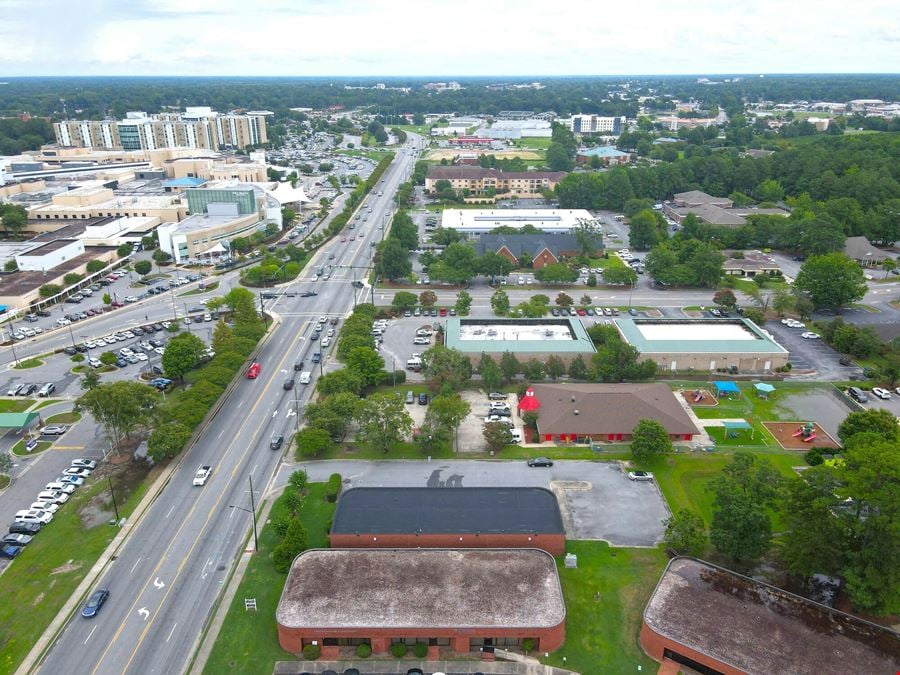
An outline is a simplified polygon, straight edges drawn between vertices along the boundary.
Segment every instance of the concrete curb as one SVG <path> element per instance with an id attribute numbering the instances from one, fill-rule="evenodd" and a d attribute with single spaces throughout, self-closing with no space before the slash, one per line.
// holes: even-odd
<path id="1" fill-rule="evenodd" d="M 209 412 L 190 439 L 186 449 L 179 455 L 178 460 L 165 468 L 132 513 L 128 520 L 103 552 L 82 581 L 51 622 L 23 661 L 15 671 L 16 675 L 25 675 L 33 670 L 39 663 L 76 608 L 82 601 L 109 563 L 114 560 L 118 551 L 125 542 L 130 531 L 138 526 L 146 512 L 167 484 L 176 470 L 180 468 L 190 450 L 215 417 L 239 382 L 243 374 L 243 367 L 237 373 L 216 404 Z M 262 349 L 272 332 L 268 331 L 247 360 L 254 358 Z M 278 320 L 273 318 L 271 326 L 275 326 Z"/>

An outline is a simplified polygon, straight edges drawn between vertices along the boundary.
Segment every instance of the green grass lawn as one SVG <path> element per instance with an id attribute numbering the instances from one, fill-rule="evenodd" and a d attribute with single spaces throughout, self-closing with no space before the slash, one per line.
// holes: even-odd
<path id="1" fill-rule="evenodd" d="M 525 137 L 527 138 L 515 139 L 512 142 L 514 147 L 524 149 L 547 150 L 552 142 L 552 138 L 540 137 Z"/>
<path id="2" fill-rule="evenodd" d="M 72 424 L 79 421 L 82 415 L 71 410 L 70 412 L 59 413 L 50 417 L 45 420 L 48 424 Z"/>
<path id="3" fill-rule="evenodd" d="M 49 441 L 38 441 L 35 447 L 30 452 L 26 450 L 26 445 L 25 440 L 19 440 L 11 449 L 12 454 L 17 456 L 28 457 L 36 455 L 48 449 L 53 444 Z"/>
<path id="4" fill-rule="evenodd" d="M 578 555 L 578 568 L 565 568 L 562 557 L 557 560 L 566 606 L 566 638 L 564 646 L 542 662 L 584 673 L 637 673 L 639 667 L 651 673 L 656 671 L 657 665 L 643 653 L 638 642 L 643 609 L 666 563 L 666 557 L 660 549 L 611 548 L 604 542 L 567 542 L 567 551 Z"/>
<path id="5" fill-rule="evenodd" d="M 217 675 L 221 673 L 263 674 L 272 672 L 277 660 L 294 660 L 295 656 L 282 650 L 278 642 L 275 620 L 275 612 L 286 577 L 275 570 L 270 557 L 278 538 L 271 524 L 266 524 L 259 535 L 259 550 L 252 558 L 241 581 L 203 672 Z M 307 530 L 309 548 L 328 547 L 327 529 L 330 525 L 335 506 L 324 499 L 325 483 L 314 483 L 308 485 L 308 493 L 304 499 L 300 516 Z M 270 523 L 286 511 L 282 496 L 273 505 L 269 518 Z M 244 605 L 244 598 L 256 598 L 257 611 L 246 611 Z"/>
<path id="6" fill-rule="evenodd" d="M 0 672 L 9 673 L 14 671 L 117 533 L 119 529 L 103 524 L 87 530 L 83 525 L 77 509 L 96 495 L 108 490 L 106 480 L 79 489 L 35 539 L 20 554 L 0 578 L 0 595 L 4 600 L 0 605 Z M 144 481 L 118 509 L 123 517 L 131 514 L 145 492 L 149 481 Z"/>
<path id="7" fill-rule="evenodd" d="M 14 413 L 23 412 L 36 402 L 32 399 L 26 398 L 21 399 L 0 399 L 0 413 Z"/>
<path id="8" fill-rule="evenodd" d="M 15 369 L 21 369 L 19 370 L 35 368 L 41 366 L 45 363 L 41 359 L 37 358 L 32 358 L 19 361 L 19 363 L 15 365 Z"/>
<path id="9" fill-rule="evenodd" d="M 63 401 L 62 399 L 48 399 L 43 401 L 33 409 L 36 411 L 49 406 L 54 405 Z"/>

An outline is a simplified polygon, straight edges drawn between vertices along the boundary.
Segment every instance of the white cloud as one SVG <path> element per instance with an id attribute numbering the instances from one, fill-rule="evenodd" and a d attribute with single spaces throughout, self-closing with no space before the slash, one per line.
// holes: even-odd
<path id="1" fill-rule="evenodd" d="M 572 75 L 761 72 L 893 72 L 900 61 L 897 45 L 900 23 L 893 1 L 867 0 L 853 9 L 835 0 L 760 0 L 748 6 L 732 6 L 720 0 L 694 0 L 690 3 L 648 0 L 608 5 L 586 0 L 534 4 L 508 0 L 424 0 L 414 3 L 396 0 L 189 0 L 0 0 L 0 45 L 0 75 Z"/>

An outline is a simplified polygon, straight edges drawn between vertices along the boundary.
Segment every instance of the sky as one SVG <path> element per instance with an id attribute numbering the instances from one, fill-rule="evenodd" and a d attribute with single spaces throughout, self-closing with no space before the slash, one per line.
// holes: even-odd
<path id="1" fill-rule="evenodd" d="M 596 0 L 534 1 L 523 0 L 23 0 L 0 0 L 0 76 L 149 75 L 270 76 L 508 76 L 759 73 L 877 73 L 900 72 L 900 5 L 894 0 L 745 0 L 635 0 L 603 3 Z"/>

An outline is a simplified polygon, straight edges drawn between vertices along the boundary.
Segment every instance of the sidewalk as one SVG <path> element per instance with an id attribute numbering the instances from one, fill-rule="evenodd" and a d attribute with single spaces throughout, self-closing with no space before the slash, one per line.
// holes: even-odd
<path id="1" fill-rule="evenodd" d="M 486 675 L 581 675 L 575 671 L 534 663 L 487 661 L 478 659 L 464 660 L 446 660 L 428 661 L 409 659 L 380 660 L 375 658 L 341 661 L 282 661 L 276 663 L 273 673 L 277 675 L 298 675 L 302 673 L 323 673 L 328 670 L 339 674 L 353 667 L 365 675 L 405 675 L 411 668 L 418 668 L 424 673 L 444 673 L 448 675 L 471 675 L 476 672 Z"/>

